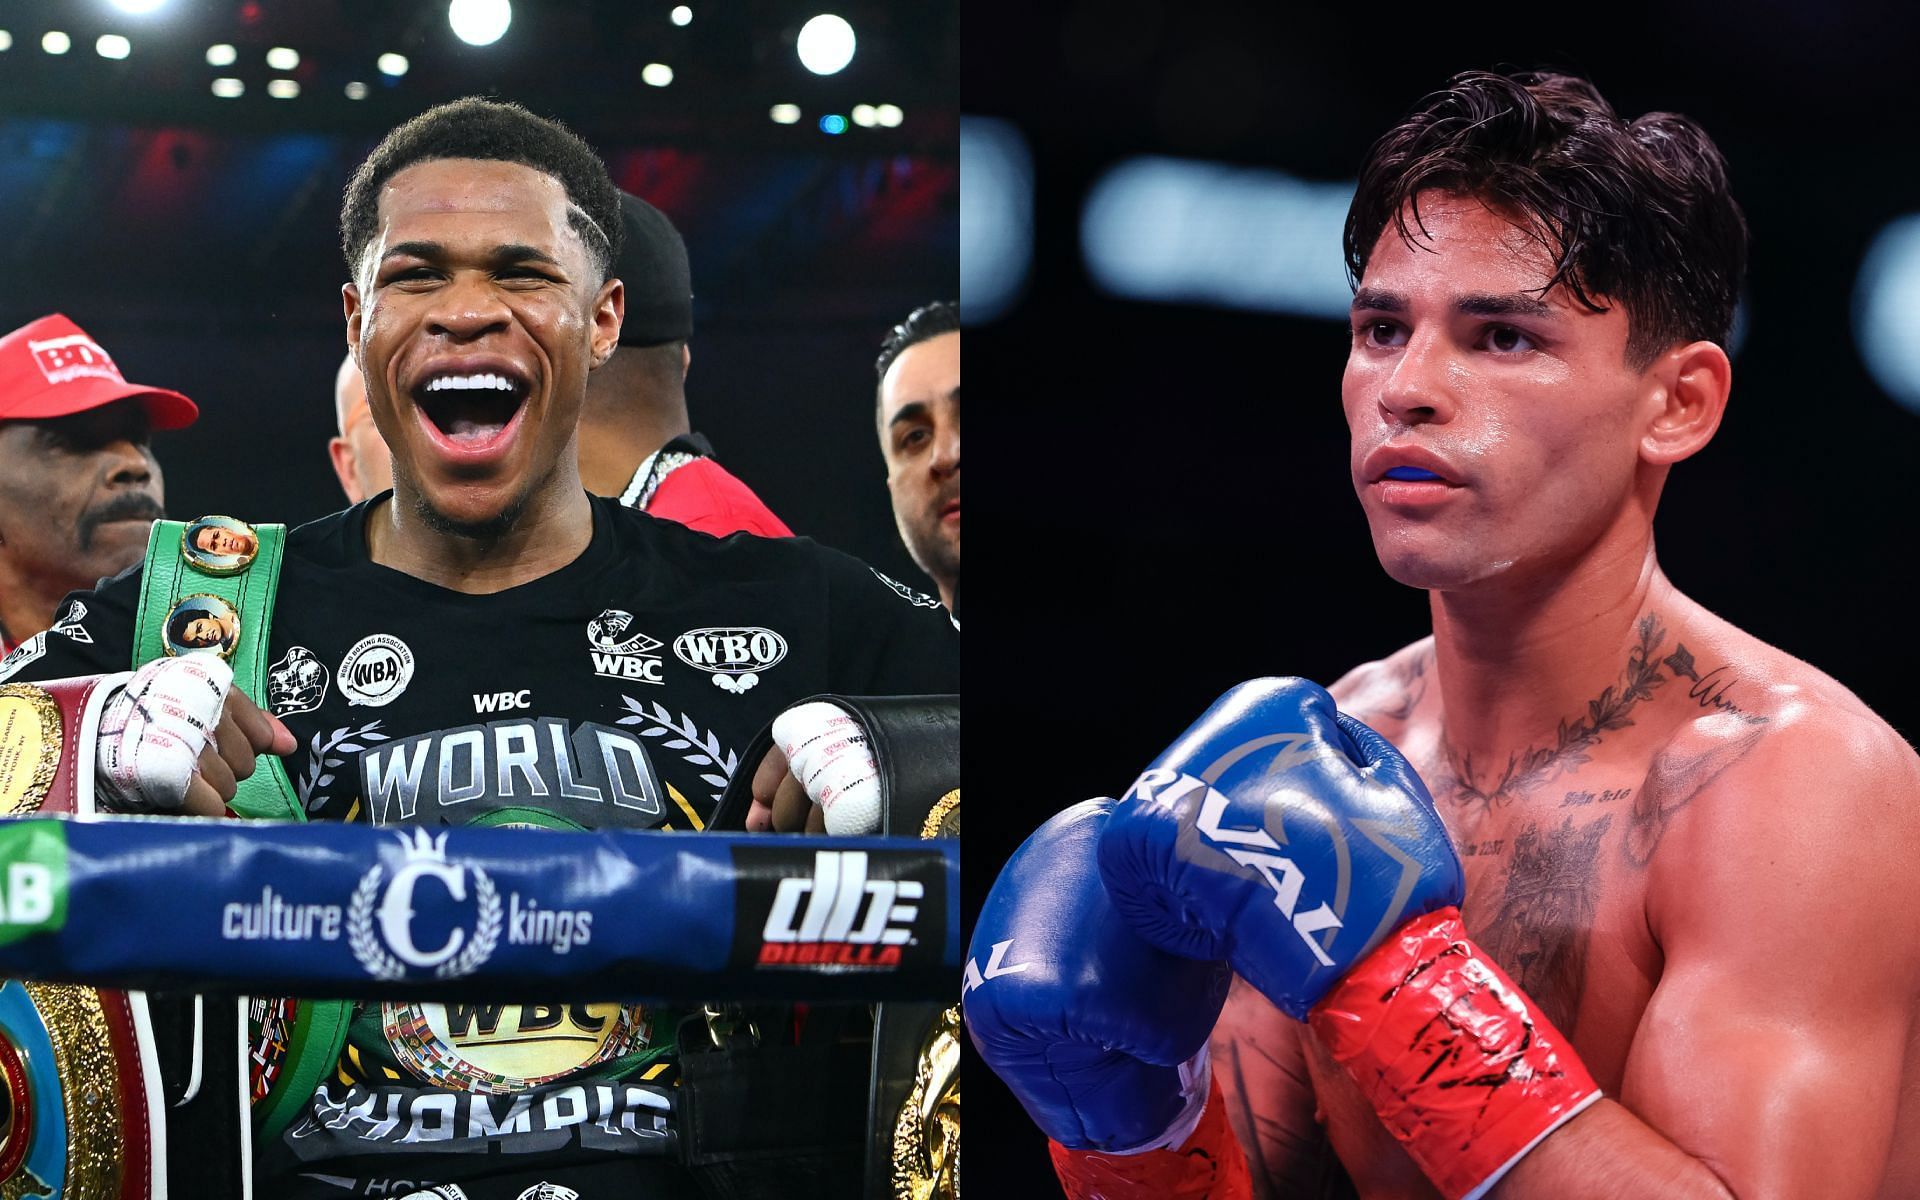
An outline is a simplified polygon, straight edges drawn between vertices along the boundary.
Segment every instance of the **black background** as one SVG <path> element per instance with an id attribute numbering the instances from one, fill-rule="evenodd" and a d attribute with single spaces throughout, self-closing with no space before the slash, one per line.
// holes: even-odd
<path id="1" fill-rule="evenodd" d="M 1912 63 L 1920 32 L 1911 8 L 1887 4 L 1624 4 L 1553 6 L 1227 5 L 1145 0 L 1032 8 L 968 1 L 962 111 L 1017 124 L 1034 155 L 1036 256 L 1023 298 L 1005 317 L 968 329 L 967 365 L 996 399 L 986 412 L 987 479 L 973 494 L 976 563 L 969 631 L 974 811 L 967 844 L 969 893 L 976 905 L 1004 856 L 1048 814 L 1090 795 L 1115 793 L 1222 690 L 1256 674 L 1296 674 L 1327 682 L 1428 632 L 1426 599 L 1380 572 L 1346 472 L 1346 435 L 1337 395 L 1347 336 L 1339 322 L 1111 299 L 1091 285 L 1080 259 L 1077 222 L 1089 184 L 1122 158 L 1147 153 L 1275 167 L 1311 180 L 1352 180 L 1369 143 L 1454 72 L 1473 68 L 1562 66 L 1588 74 L 1623 115 L 1670 109 L 1696 117 L 1723 148 L 1753 235 L 1746 329 L 1727 417 L 1713 444 L 1672 473 L 1655 530 L 1662 563 L 1675 585 L 1737 624 L 1834 675 L 1906 733 L 1920 725 L 1910 674 L 1912 471 L 1920 421 L 1881 393 L 1862 367 L 1848 321 L 1856 271 L 1876 230 L 1920 205 Z M 967 1184 L 994 1195 L 1057 1195 L 1039 1136 L 996 1078 L 977 1067 L 968 1074 Z"/>

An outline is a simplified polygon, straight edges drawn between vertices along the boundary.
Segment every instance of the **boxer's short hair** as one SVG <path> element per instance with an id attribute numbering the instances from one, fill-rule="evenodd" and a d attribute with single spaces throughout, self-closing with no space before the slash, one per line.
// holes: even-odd
<path id="1" fill-rule="evenodd" d="M 1466 72 L 1419 102 L 1409 116 L 1375 143 L 1365 161 L 1344 231 L 1347 270 L 1356 286 L 1381 235 L 1391 222 L 1411 245 L 1420 221 L 1415 197 L 1430 189 L 1476 197 L 1513 216 L 1553 255 L 1555 271 L 1543 292 L 1559 284 L 1591 311 L 1604 311 L 1608 301 L 1624 304 L 1629 322 L 1627 360 L 1639 369 L 1675 343 L 1703 339 L 1727 344 L 1746 267 L 1748 239 L 1744 217 L 1731 195 L 1724 158 L 1704 130 L 1687 116 L 1652 112 L 1629 122 L 1619 117 L 1588 80 L 1565 74 Z"/>
<path id="2" fill-rule="evenodd" d="M 567 221 L 581 236 L 603 283 L 622 246 L 623 231 L 619 195 L 605 166 L 590 146 L 559 121 L 540 117 L 518 104 L 468 97 L 430 109 L 392 130 L 352 175 L 344 193 L 340 221 L 341 247 L 350 273 L 358 270 L 360 258 L 377 229 L 377 198 L 386 180 L 409 166 L 430 160 L 465 158 L 513 162 L 529 167 L 559 180 L 570 200 Z"/>

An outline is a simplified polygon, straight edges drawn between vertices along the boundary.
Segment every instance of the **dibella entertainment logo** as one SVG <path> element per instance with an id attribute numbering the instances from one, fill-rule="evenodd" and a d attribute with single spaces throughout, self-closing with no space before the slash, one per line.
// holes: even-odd
<path id="1" fill-rule="evenodd" d="M 941 954 L 940 937 L 945 928 L 945 892 L 939 857 L 922 851 L 804 851 L 752 846 L 733 847 L 736 876 L 735 962 L 759 969 L 791 969 L 825 971 L 893 971 L 908 963 L 937 962 Z"/>

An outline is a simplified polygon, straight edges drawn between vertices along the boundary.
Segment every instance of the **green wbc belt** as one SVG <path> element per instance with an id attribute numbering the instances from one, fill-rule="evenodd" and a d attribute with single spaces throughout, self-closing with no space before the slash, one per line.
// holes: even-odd
<path id="1" fill-rule="evenodd" d="M 143 573 L 143 589 L 136 623 L 133 668 L 163 657 L 195 653 L 219 655 L 233 668 L 235 686 L 264 706 L 269 658 L 269 635 L 286 534 L 283 524 L 251 526 L 232 518 L 211 516 L 193 522 L 155 521 L 151 532 Z M 262 755 L 253 776 L 240 782 L 231 809 L 242 817 L 305 821 L 305 814 L 279 758 Z"/>
<path id="2" fill-rule="evenodd" d="M 232 517 L 206 516 L 192 522 L 156 521 L 152 528 L 143 573 L 143 589 L 135 626 L 134 669 L 158 658 L 188 654 L 217 654 L 232 666 L 235 686 L 264 707 L 267 692 L 270 632 L 287 530 L 280 524 L 249 525 Z M 249 1054 L 255 1137 L 264 1142 L 276 1138 L 299 1113 L 323 1078 L 333 1069 L 347 1035 L 352 1005 L 342 1000 L 254 999 L 249 1002 Z M 305 822 L 304 810 L 278 756 L 261 755 L 252 776 L 240 781 L 230 810 L 243 818 Z"/>

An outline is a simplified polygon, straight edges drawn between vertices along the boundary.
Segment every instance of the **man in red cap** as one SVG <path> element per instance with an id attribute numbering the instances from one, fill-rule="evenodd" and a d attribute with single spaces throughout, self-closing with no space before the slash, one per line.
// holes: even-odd
<path id="1" fill-rule="evenodd" d="M 86 589 L 142 560 L 151 521 L 163 515 L 163 479 L 149 444 L 150 431 L 183 428 L 198 417 L 196 404 L 177 392 L 128 383 L 106 351 L 67 317 L 54 313 L 0 337 L 0 647 L 10 655 L 38 656 L 45 643 L 34 636 L 54 625 L 57 605 L 68 592 Z"/>

